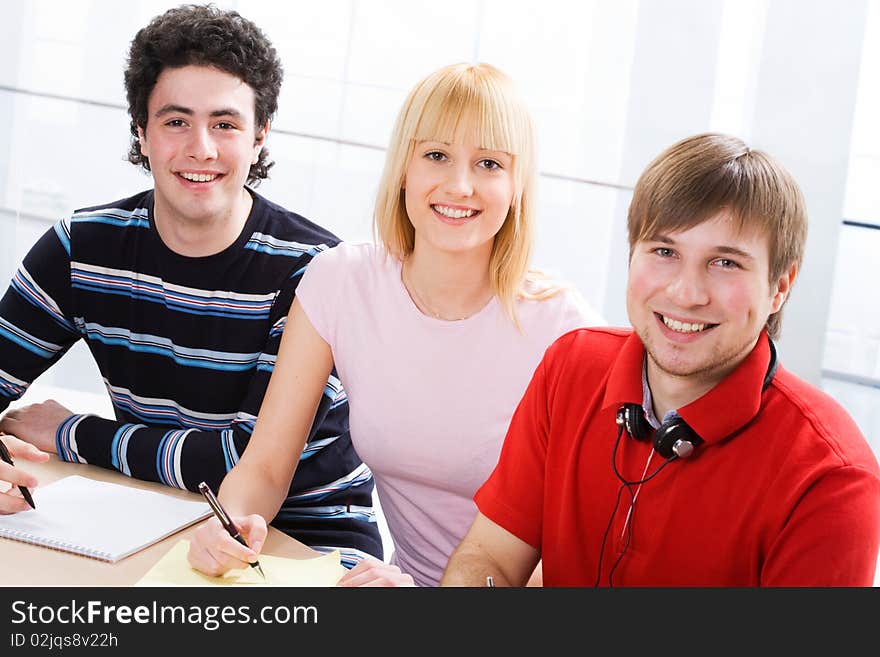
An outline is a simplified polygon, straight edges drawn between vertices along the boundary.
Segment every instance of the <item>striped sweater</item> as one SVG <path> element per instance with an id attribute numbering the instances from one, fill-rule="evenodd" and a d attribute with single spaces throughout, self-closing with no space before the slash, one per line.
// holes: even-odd
<path id="1" fill-rule="evenodd" d="M 73 414 L 57 430 L 57 449 L 61 459 L 113 468 L 129 476 L 195 491 L 202 480 L 216 489 L 247 446 L 274 364 L 285 320 L 304 269 L 313 256 L 339 242 L 331 233 L 253 193 L 253 209 L 238 240 L 222 252 L 207 257 L 183 257 L 164 246 L 152 223 L 153 192 L 148 192 L 104 206 L 81 210 L 50 228 L 28 253 L 0 304 L 0 410 L 21 396 L 36 377 L 59 359 L 76 340 L 84 339 L 98 365 L 115 410 L 115 420 Z M 354 451 L 349 435 L 347 398 L 334 371 L 331 375 L 284 505 L 271 524 L 314 548 L 342 548 L 343 562 L 351 562 L 366 553 L 383 557 L 372 507 L 373 476 Z"/>

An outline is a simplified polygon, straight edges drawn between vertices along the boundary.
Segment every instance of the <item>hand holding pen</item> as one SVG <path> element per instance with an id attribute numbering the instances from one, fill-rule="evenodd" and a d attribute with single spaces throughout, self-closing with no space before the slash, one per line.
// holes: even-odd
<path id="1" fill-rule="evenodd" d="M 246 548 L 251 549 L 232 519 L 221 504 L 209 486 L 204 482 L 199 483 L 199 490 L 203 495 L 225 531 L 234 539 Z M 253 568 L 266 580 L 265 575 L 258 561 L 255 561 L 248 564 Z"/>
<path id="2" fill-rule="evenodd" d="M 37 483 L 36 477 L 19 468 L 14 467 L 13 455 L 17 458 L 23 458 L 30 461 L 41 462 L 49 460 L 49 454 L 41 451 L 32 445 L 0 431 L 0 481 L 8 482 L 17 487 L 21 493 L 21 498 L 8 493 L 0 493 L 0 514 L 6 514 L 36 508 L 28 487 L 35 487 Z"/>

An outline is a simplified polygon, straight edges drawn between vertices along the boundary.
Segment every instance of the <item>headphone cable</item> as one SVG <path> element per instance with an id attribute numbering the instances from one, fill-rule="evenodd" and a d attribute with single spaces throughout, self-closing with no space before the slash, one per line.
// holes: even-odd
<path id="1" fill-rule="evenodd" d="M 626 488 L 630 494 L 631 499 L 630 512 L 630 520 L 627 527 L 627 537 L 623 549 L 613 565 L 609 573 L 609 587 L 613 587 L 612 580 L 613 574 L 626 552 L 630 543 L 634 521 L 635 505 L 636 499 L 632 489 L 633 485 L 641 485 L 652 479 L 670 463 L 678 458 L 674 454 L 663 462 L 654 472 L 640 480 L 628 481 L 619 472 L 616 465 L 616 459 L 618 450 L 623 432 L 623 425 L 618 425 L 618 432 L 612 454 L 612 468 L 615 476 L 622 482 L 617 494 L 617 498 L 604 533 L 600 549 L 597 570 L 597 576 L 593 587 L 598 587 L 601 576 L 601 569 L 607 540 L 620 500 L 623 489 Z"/>

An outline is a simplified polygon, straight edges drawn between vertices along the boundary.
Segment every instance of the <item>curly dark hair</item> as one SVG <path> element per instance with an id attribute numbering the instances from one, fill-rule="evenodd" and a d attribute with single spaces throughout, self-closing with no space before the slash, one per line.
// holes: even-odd
<path id="1" fill-rule="evenodd" d="M 238 77 L 252 88 L 255 94 L 255 123 L 258 131 L 275 114 L 283 75 L 282 65 L 275 49 L 266 36 L 257 26 L 234 11 L 223 11 L 212 5 L 182 5 L 153 18 L 149 24 L 137 32 L 131 44 L 124 78 L 132 138 L 127 160 L 150 171 L 149 159 L 141 153 L 138 127 L 146 131 L 148 112 L 148 100 L 162 71 L 167 67 L 176 68 L 190 65 L 211 66 Z M 257 162 L 251 166 L 247 182 L 254 185 L 265 179 L 274 163 L 268 160 L 267 148 L 262 148 Z"/>

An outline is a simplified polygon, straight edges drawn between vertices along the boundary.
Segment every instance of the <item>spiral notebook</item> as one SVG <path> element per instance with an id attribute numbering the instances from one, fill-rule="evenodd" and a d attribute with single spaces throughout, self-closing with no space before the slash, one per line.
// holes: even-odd
<path id="1" fill-rule="evenodd" d="M 165 494 L 87 478 L 75 475 L 63 478 L 33 491 L 36 509 L 0 517 L 0 536 L 82 555 L 110 562 L 114 562 L 147 547 L 211 514 L 210 507 L 205 502 L 186 500 Z"/>

